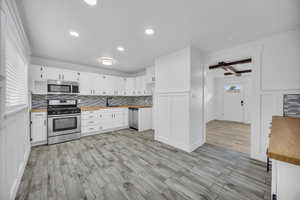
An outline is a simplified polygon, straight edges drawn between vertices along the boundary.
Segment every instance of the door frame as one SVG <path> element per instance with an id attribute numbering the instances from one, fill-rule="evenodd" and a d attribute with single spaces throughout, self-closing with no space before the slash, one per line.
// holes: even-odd
<path id="1" fill-rule="evenodd" d="M 251 158 L 265 162 L 266 158 L 265 152 L 262 151 L 261 146 L 261 107 L 260 103 L 261 79 L 261 67 L 262 61 L 263 45 L 257 44 L 249 44 L 247 45 L 243 45 L 236 47 L 215 52 L 210 54 L 206 56 L 206 61 L 203 65 L 204 69 L 205 78 L 203 90 L 203 98 L 205 103 L 204 108 L 204 114 L 203 129 L 204 135 L 203 133 L 204 144 L 206 141 L 206 131 L 207 111 L 206 100 L 209 96 L 210 99 L 210 94 L 207 93 L 207 83 L 208 83 L 206 75 L 208 74 L 208 68 L 210 64 L 220 61 L 225 60 L 246 58 L 244 57 L 252 58 L 252 71 L 250 84 L 251 90 L 251 95 L 249 101 L 249 108 L 251 112 L 251 125 L 250 148 L 250 156 Z"/>

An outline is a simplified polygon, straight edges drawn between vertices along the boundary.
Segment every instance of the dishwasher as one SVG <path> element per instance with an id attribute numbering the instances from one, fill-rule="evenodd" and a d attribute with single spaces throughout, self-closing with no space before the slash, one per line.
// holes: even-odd
<path id="1" fill-rule="evenodd" d="M 138 120 L 139 118 L 139 109 L 137 108 L 129 108 L 129 127 L 133 129 L 138 130 L 139 126 Z"/>

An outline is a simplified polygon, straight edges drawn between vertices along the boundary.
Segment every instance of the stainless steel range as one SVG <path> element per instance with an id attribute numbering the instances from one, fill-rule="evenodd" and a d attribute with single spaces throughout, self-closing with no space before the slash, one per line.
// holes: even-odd
<path id="1" fill-rule="evenodd" d="M 47 110 L 48 116 L 48 144 L 53 144 L 72 140 L 80 138 L 81 134 L 81 111 L 79 107 L 77 107 L 77 100 L 48 100 Z"/>

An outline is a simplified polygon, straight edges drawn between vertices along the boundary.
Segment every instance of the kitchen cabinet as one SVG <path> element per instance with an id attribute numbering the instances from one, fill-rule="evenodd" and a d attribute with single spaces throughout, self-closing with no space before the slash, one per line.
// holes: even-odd
<path id="1" fill-rule="evenodd" d="M 142 88 L 143 80 L 143 76 L 138 76 L 134 79 L 136 79 L 135 82 L 136 82 L 135 85 L 135 90 L 137 95 L 142 95 L 143 86 Z"/>
<path id="2" fill-rule="evenodd" d="M 98 132 L 103 132 L 113 130 L 120 128 L 124 128 L 128 127 L 128 122 L 124 121 L 129 119 L 125 116 L 128 115 L 128 109 L 126 108 L 109 108 L 107 109 L 98 110 L 92 111 L 83 111 L 82 114 L 82 136 L 85 136 L 97 133 Z"/>
<path id="3" fill-rule="evenodd" d="M 91 73 L 83 72 L 81 73 L 80 82 L 80 94 L 83 95 L 94 95 L 92 94 L 96 91 L 93 91 L 93 85 L 94 85 L 91 80 L 91 77 L 93 77 L 93 74 Z"/>
<path id="4" fill-rule="evenodd" d="M 31 115 L 31 142 L 33 146 L 36 145 L 46 144 L 47 142 L 47 113 L 45 112 L 32 112 Z"/>
<path id="5" fill-rule="evenodd" d="M 102 87 L 103 89 L 104 95 L 114 95 L 114 77 L 109 75 L 102 75 L 102 82 L 100 82 L 104 85 Z"/>
<path id="6" fill-rule="evenodd" d="M 112 77 L 113 91 L 113 95 L 120 96 L 122 95 L 124 88 L 123 81 L 125 80 L 121 77 L 114 76 Z"/>
<path id="7" fill-rule="evenodd" d="M 37 94 L 46 94 L 47 92 L 47 80 L 46 76 L 45 67 L 40 65 L 31 65 L 31 66 L 29 69 L 29 89 L 32 93 Z"/>
<path id="8" fill-rule="evenodd" d="M 51 67 L 47 67 L 46 70 L 46 78 L 50 80 L 56 80 L 67 81 L 71 81 L 78 82 L 79 80 L 80 73 L 75 71 L 63 69 L 55 68 Z"/>
<path id="9" fill-rule="evenodd" d="M 35 94 L 47 94 L 47 80 L 54 80 L 69 81 L 80 82 L 80 95 L 91 95 L 114 96 L 143 96 L 151 94 L 151 90 L 148 89 L 147 82 L 147 75 L 140 76 L 134 77 L 125 77 L 106 75 L 95 73 L 85 72 L 81 72 L 64 69 L 55 68 L 51 67 L 47 67 L 39 65 L 31 65 L 29 69 L 29 83 L 30 91 Z"/>
<path id="10" fill-rule="evenodd" d="M 154 66 L 146 68 L 146 84 L 150 84 L 155 83 L 155 67 Z"/>
<path id="11" fill-rule="evenodd" d="M 80 81 L 80 77 L 81 73 L 76 71 L 68 70 L 62 70 L 62 77 L 64 81 L 80 82 L 78 81 Z"/>
<path id="12" fill-rule="evenodd" d="M 136 79 L 133 77 L 128 77 L 130 78 L 126 78 L 126 82 L 125 89 L 126 93 L 128 96 L 132 96 L 136 95 L 135 86 L 136 88 Z"/>

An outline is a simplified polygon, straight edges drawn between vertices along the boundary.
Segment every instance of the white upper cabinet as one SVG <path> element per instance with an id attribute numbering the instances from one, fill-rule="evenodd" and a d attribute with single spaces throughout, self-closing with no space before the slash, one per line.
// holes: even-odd
<path id="1" fill-rule="evenodd" d="M 139 76 L 135 78 L 135 90 L 137 95 L 141 95 L 142 93 L 142 83 L 143 79 L 142 81 L 142 76 Z"/>
<path id="2" fill-rule="evenodd" d="M 133 77 L 128 77 L 127 79 L 126 77 L 126 82 L 125 89 L 126 95 L 131 96 L 136 95 L 135 88 L 135 84 L 136 86 L 135 81 L 137 80 Z"/>
<path id="3" fill-rule="evenodd" d="M 46 75 L 47 79 L 54 80 L 63 80 L 62 77 L 63 79 L 62 74 L 62 70 L 57 68 L 47 67 L 46 70 Z"/>
<path id="4" fill-rule="evenodd" d="M 102 78 L 103 78 L 102 82 L 103 86 L 102 86 L 104 90 L 106 96 L 107 95 L 114 95 L 114 77 L 109 75 L 103 75 Z"/>
<path id="5" fill-rule="evenodd" d="M 146 68 L 146 84 L 153 83 L 155 82 L 155 67 L 154 66 Z"/>
<path id="6" fill-rule="evenodd" d="M 83 95 L 93 95 L 93 84 L 91 80 L 91 78 L 93 75 L 93 73 L 81 72 L 80 79 L 80 94 Z"/>
<path id="7" fill-rule="evenodd" d="M 125 77 L 106 75 L 96 73 L 82 72 L 43 66 L 39 65 L 31 65 L 29 69 L 29 81 L 30 91 L 35 94 L 47 94 L 47 80 L 54 80 L 67 81 L 80 82 L 80 94 L 82 95 L 123 96 L 142 96 L 151 94 L 148 89 L 148 85 L 152 85 L 147 83 L 149 78 L 147 74 L 143 76 L 133 77 Z"/>
<path id="8" fill-rule="evenodd" d="M 79 82 L 80 80 L 80 75 L 81 73 L 76 71 L 66 70 L 62 70 L 62 77 L 64 81 L 68 81 Z"/>
<path id="9" fill-rule="evenodd" d="M 44 66 L 38 65 L 31 65 L 29 68 L 29 79 L 32 80 L 36 80 L 41 81 L 46 80 L 46 74 L 45 70 L 46 70 Z"/>
<path id="10" fill-rule="evenodd" d="M 32 93 L 37 94 L 46 94 L 47 90 L 47 81 L 46 76 L 45 67 L 40 65 L 30 65 L 29 70 L 29 89 Z"/>
<path id="11" fill-rule="evenodd" d="M 79 72 L 70 70 L 47 67 L 46 70 L 46 75 L 47 79 L 53 80 L 70 81 L 78 82 L 80 78 L 80 74 Z"/>

